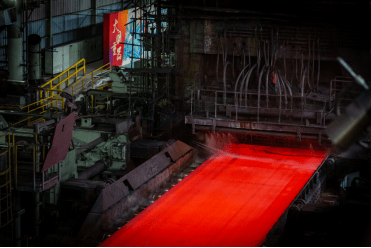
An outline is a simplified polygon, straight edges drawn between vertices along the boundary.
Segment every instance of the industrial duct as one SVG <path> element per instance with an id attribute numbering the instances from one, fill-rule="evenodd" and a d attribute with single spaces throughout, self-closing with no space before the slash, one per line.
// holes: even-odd
<path id="1" fill-rule="evenodd" d="M 39 84 L 39 82 L 41 75 L 41 56 L 40 52 L 41 48 L 41 40 L 40 36 L 36 34 L 31 34 L 33 35 L 28 36 L 29 62 L 29 77 L 30 83 L 37 84 Z"/>

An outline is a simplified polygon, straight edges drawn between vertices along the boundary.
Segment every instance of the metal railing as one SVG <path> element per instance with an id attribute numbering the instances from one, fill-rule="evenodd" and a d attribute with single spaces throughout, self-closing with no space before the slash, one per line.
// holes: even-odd
<path id="1" fill-rule="evenodd" d="M 191 110 L 190 117 L 198 113 L 200 108 L 205 107 L 206 117 L 215 118 L 221 117 L 218 113 L 218 107 L 226 107 L 225 113 L 228 113 L 227 108 L 229 108 L 231 113 L 233 109 L 235 113 L 235 119 L 237 122 L 239 110 L 245 109 L 256 110 L 256 122 L 262 122 L 260 116 L 263 111 L 270 110 L 277 111 L 278 120 L 277 124 L 282 124 L 283 111 L 299 112 L 301 116 L 300 125 L 305 125 L 304 118 L 305 120 L 304 114 L 308 112 L 311 113 L 317 112 L 320 110 L 306 109 L 306 100 L 311 100 L 307 94 L 303 95 L 298 94 L 288 95 L 278 93 L 270 92 L 267 94 L 249 90 L 251 92 L 244 93 L 232 91 L 215 90 L 201 89 L 196 91 L 190 86 L 191 95 L 191 99 L 187 102 L 191 104 Z M 316 101 L 320 101 L 323 106 L 321 121 L 322 125 L 325 126 L 327 115 L 334 111 L 332 103 L 334 100 L 334 94 L 330 97 L 322 97 L 322 99 L 316 99 Z M 201 100 L 202 95 L 214 100 L 205 101 Z M 224 103 L 225 99 L 234 99 L 229 101 L 229 103 Z M 263 97 L 265 100 L 265 107 L 262 103 Z M 213 111 L 208 111 L 209 107 L 213 107 Z M 326 111 L 327 104 L 330 108 L 330 110 Z M 277 99 L 272 101 L 272 98 L 276 98 Z M 213 116 L 209 115 L 213 112 Z M 269 123 L 264 121 L 263 121 L 265 123 Z"/>
<path id="2" fill-rule="evenodd" d="M 42 85 L 37 89 L 39 98 L 39 100 L 24 107 L 18 106 L 20 110 L 27 110 L 27 114 L 33 112 L 37 110 L 41 110 L 39 114 L 45 113 L 47 108 L 61 105 L 63 110 L 64 106 L 64 98 L 59 97 L 59 93 L 63 92 L 63 88 L 69 87 L 70 80 L 73 76 L 76 82 L 77 81 L 78 73 L 82 72 L 82 76 L 85 76 L 86 66 L 85 59 L 82 59 L 61 73 L 57 76 Z M 30 116 L 26 118 L 11 125 L 15 126 L 26 121 L 29 125 L 38 121 L 45 121 L 42 117 L 32 121 L 31 120 L 34 116 Z M 70 74 L 70 70 L 75 70 L 74 73 Z M 66 83 L 66 87 L 61 88 L 64 83 Z M 53 85 L 56 80 L 58 80 L 57 84 Z M 66 78 L 62 79 L 63 76 L 66 76 Z"/>
<path id="3" fill-rule="evenodd" d="M 86 67 L 85 66 L 85 59 L 82 59 L 70 67 L 66 70 L 61 73 L 57 76 L 50 80 L 48 82 L 41 86 L 39 87 L 42 88 L 55 89 L 62 90 L 62 84 L 66 82 L 67 87 L 69 87 L 70 78 L 73 77 L 75 78 L 75 83 L 77 80 L 77 76 L 80 71 L 83 71 L 83 76 L 85 76 Z M 59 80 L 57 84 L 53 86 L 53 84 L 55 80 Z M 67 75 L 68 76 L 64 79 L 63 80 L 61 79 L 66 73 Z M 70 71 L 74 69 L 75 71 L 74 73 L 70 75 Z M 42 90 L 40 90 L 40 99 L 42 99 Z M 82 65 L 82 67 L 78 69 L 78 67 L 81 63 Z M 53 94 L 54 94 L 53 90 L 52 93 Z"/>
<path id="4" fill-rule="evenodd" d="M 63 110 L 64 106 L 64 98 L 60 97 L 59 94 L 62 93 L 65 88 L 70 87 L 70 78 L 74 77 L 75 81 L 72 85 L 72 94 L 74 97 L 74 91 L 78 88 L 83 88 L 84 84 L 87 79 L 91 79 L 91 87 L 94 88 L 94 78 L 98 75 L 104 76 L 107 73 L 111 72 L 111 62 L 101 67 L 86 75 L 85 60 L 84 58 L 78 62 L 46 83 L 42 85 L 37 89 L 39 98 L 40 100 L 30 104 L 23 107 L 17 106 L 19 109 L 24 111 L 29 114 L 39 109 L 39 114 L 42 114 L 46 112 L 48 108 L 61 106 Z M 34 116 L 30 116 L 11 125 L 14 126 L 27 121 L 28 124 L 32 124 L 36 122 L 41 121 L 45 122 L 45 119 L 41 117 L 31 121 Z M 83 72 L 82 79 L 77 80 L 78 73 L 82 71 Z M 105 85 L 97 89 L 102 89 L 109 85 Z M 54 81 L 58 80 L 57 84 L 53 86 Z M 66 78 L 62 80 L 62 77 L 67 74 Z M 70 73 L 71 70 L 75 70 L 75 72 L 71 74 Z M 64 83 L 66 83 L 65 87 L 61 88 Z M 82 63 L 82 67 L 78 68 Z"/>
<path id="5" fill-rule="evenodd" d="M 14 132 L 10 133 L 7 133 L 0 136 L 1 142 L 0 147 L 5 148 L 0 157 L 7 155 L 7 164 L 3 171 L 0 171 L 0 229 L 12 221 L 12 212 L 11 190 L 14 188 L 21 190 L 40 192 L 45 190 L 55 185 L 61 178 L 61 164 L 59 163 L 45 171 L 41 171 L 48 151 L 48 143 L 39 143 L 37 134 L 34 134 L 34 142 L 30 144 L 21 142 L 15 143 L 15 135 L 18 133 L 23 134 L 26 132 Z M 24 154 L 27 150 L 32 152 L 28 154 L 33 158 L 31 159 L 24 159 L 20 160 L 18 157 L 20 151 Z M 25 171 L 27 175 L 25 178 Z"/>
<path id="6" fill-rule="evenodd" d="M 40 87 L 39 94 L 39 99 L 42 100 L 51 96 L 54 96 L 54 92 L 60 92 L 64 89 L 62 89 L 62 83 L 63 85 L 66 81 L 66 87 L 63 88 L 69 87 L 71 77 L 74 77 L 75 81 L 77 81 L 77 77 L 79 72 L 82 71 L 83 73 L 82 77 L 83 76 L 85 76 L 86 69 L 85 64 L 85 59 L 82 59 L 76 63 L 69 68 Z M 57 84 L 53 86 L 53 84 L 55 80 L 59 80 Z M 67 77 L 62 80 L 61 78 L 67 73 Z M 64 99 L 62 99 L 62 108 L 64 108 Z M 75 70 L 75 72 L 70 75 L 70 70 Z M 49 89 L 53 91 L 48 91 L 44 89 Z M 81 65 L 82 63 L 82 65 L 78 70 L 78 66 Z M 48 97 L 45 96 L 48 95 Z M 44 92 L 44 97 L 43 95 Z"/>
<path id="7" fill-rule="evenodd" d="M 63 98 L 58 97 L 58 95 L 55 95 L 48 97 L 28 105 L 23 107 L 20 107 L 20 110 L 27 110 L 26 113 L 31 113 L 37 110 L 40 110 L 39 114 L 42 114 L 46 112 L 48 107 L 54 107 L 54 103 L 57 107 L 58 105 L 58 101 L 63 102 Z M 38 121 L 46 121 L 42 118 L 39 118 L 35 120 L 31 121 L 30 121 L 33 117 L 34 116 L 30 116 L 22 120 L 12 124 L 14 126 L 26 121 L 29 123 L 27 124 L 32 124 Z M 35 106 L 33 105 L 38 106 L 35 108 L 30 108 L 32 109 L 29 108 Z M 61 90 L 57 90 L 59 92 L 64 92 Z M 52 90 L 55 91 L 57 91 L 56 90 Z M 46 90 L 49 91 L 51 90 Z"/>
<path id="8" fill-rule="evenodd" d="M 11 193 L 12 187 L 11 183 L 12 183 L 11 177 L 12 171 L 12 150 L 14 142 L 14 134 L 7 133 L 1 136 L 0 137 L 1 138 L 8 136 L 8 143 L 7 150 L 0 154 L 0 158 L 6 154 L 8 155 L 7 168 L 3 171 L 0 172 L 0 228 L 4 227 L 12 221 L 12 204 Z"/>
<path id="9" fill-rule="evenodd" d="M 105 65 L 86 75 L 77 81 L 73 84 L 72 85 L 72 96 L 76 95 L 74 93 L 76 89 L 81 88 L 83 89 L 85 83 L 86 83 L 90 82 L 86 80 L 90 80 L 91 84 L 91 88 L 94 88 L 94 77 L 98 75 L 100 75 L 102 76 L 107 73 L 111 72 L 111 63 L 109 63 Z M 96 73 L 99 72 L 101 73 Z M 103 85 L 102 87 L 104 87 Z"/>
<path id="10" fill-rule="evenodd" d="M 104 88 L 112 86 L 112 83 L 108 83 L 108 84 L 102 86 L 96 89 L 99 90 L 103 90 Z"/>
<path id="11" fill-rule="evenodd" d="M 15 180 L 14 187 L 18 189 L 23 189 L 28 188 L 25 190 L 30 191 L 41 192 L 49 188 L 59 181 L 61 176 L 60 164 L 57 164 L 45 171 L 42 171 L 43 165 L 45 161 L 47 153 L 47 144 L 39 143 L 38 140 L 38 135 L 34 134 L 35 143 L 29 144 L 24 144 L 20 143 L 14 144 L 14 170 Z M 27 161 L 19 161 L 18 156 L 19 150 L 24 151 L 32 147 L 32 154 L 30 154 L 32 157 L 31 162 Z M 28 176 L 18 178 L 18 173 L 25 169 L 26 169 Z M 23 164 L 23 168 L 19 166 Z M 45 188 L 47 184 L 49 187 Z M 52 184 L 49 182 L 53 181 Z"/>

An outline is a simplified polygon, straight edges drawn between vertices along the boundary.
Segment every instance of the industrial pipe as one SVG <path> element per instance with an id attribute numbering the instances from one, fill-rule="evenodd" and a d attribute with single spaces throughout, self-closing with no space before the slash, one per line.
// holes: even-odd
<path id="1" fill-rule="evenodd" d="M 41 39 L 39 35 L 35 34 L 31 34 L 29 37 L 29 42 L 28 46 L 29 52 L 29 80 L 37 84 L 37 82 L 41 77 L 41 57 L 40 53 L 41 47 Z"/>
<path id="2" fill-rule="evenodd" d="M 251 69 L 250 73 L 247 78 L 245 84 L 246 85 L 245 88 L 245 107 L 247 107 L 247 94 L 249 81 L 251 74 L 255 67 L 255 65 L 258 65 L 257 70 L 258 72 L 259 66 L 258 64 L 255 64 L 253 68 Z M 241 90 L 240 95 L 242 99 L 242 94 L 243 86 L 244 86 L 242 83 L 241 88 Z M 259 71 L 258 74 L 259 76 Z"/>
<path id="3" fill-rule="evenodd" d="M 228 62 L 227 62 L 224 67 L 223 81 L 224 85 L 223 101 L 224 105 L 226 105 L 226 98 L 227 100 L 226 93 L 226 70 L 228 65 L 232 63 Z"/>
<path id="4" fill-rule="evenodd" d="M 249 63 L 248 65 L 243 68 L 241 72 L 236 81 L 236 85 L 235 83 L 234 88 L 235 86 L 234 91 L 234 104 L 236 105 L 236 109 L 238 105 L 238 95 L 237 90 L 238 82 L 240 79 L 240 78 L 245 71 L 250 65 Z M 244 78 L 243 80 L 242 78 L 242 84 L 243 82 Z"/>
<path id="5" fill-rule="evenodd" d="M 218 72 L 219 66 L 219 59 L 220 51 L 220 47 L 219 43 L 220 39 L 218 39 L 218 46 L 217 44 L 218 48 L 218 53 L 216 67 L 216 76 L 218 84 L 219 82 L 219 76 L 218 74 L 219 70 Z"/>
<path id="6" fill-rule="evenodd" d="M 266 97 L 267 109 L 269 105 L 269 97 L 268 93 L 269 83 L 269 73 L 271 68 L 269 67 L 268 66 L 266 77 Z"/>
<path id="7" fill-rule="evenodd" d="M 42 114 L 30 113 L 25 112 L 21 112 L 10 110 L 0 110 L 0 114 L 8 114 L 15 115 L 28 116 L 39 117 L 43 117 L 46 115 Z"/>
<path id="8" fill-rule="evenodd" d="M 254 65 L 252 69 L 251 67 L 247 72 L 246 74 L 243 78 L 241 82 L 240 91 L 240 104 L 241 106 L 242 91 L 244 83 L 246 79 L 250 73 L 256 65 Z M 235 97 L 237 97 L 237 100 L 234 101 L 238 101 L 238 99 L 237 86 L 235 89 Z"/>
<path id="9" fill-rule="evenodd" d="M 260 95 L 260 91 L 262 78 L 264 71 L 267 66 L 265 65 L 264 65 L 262 70 L 260 74 L 258 85 L 258 101 L 257 116 L 257 120 L 259 123 L 259 118 L 260 104 L 260 100 L 261 102 L 260 97 L 261 99 Z M 268 69 L 267 67 L 267 74 L 269 70 Z"/>
<path id="10" fill-rule="evenodd" d="M 317 93 L 318 91 L 319 84 L 320 74 L 320 56 L 319 41 L 319 37 L 317 41 L 318 45 L 318 67 L 317 82 Z"/>
<path id="11" fill-rule="evenodd" d="M 78 179 L 80 179 L 87 180 L 104 171 L 107 167 L 107 163 L 104 161 L 99 161 L 94 164 L 94 165 L 87 169 L 79 173 L 78 174 Z"/>
<path id="12" fill-rule="evenodd" d="M 282 99 L 281 86 L 279 80 L 277 80 L 276 83 L 278 85 L 279 93 L 279 116 L 278 123 L 281 123 L 281 117 L 282 103 Z M 275 74 L 275 77 L 278 78 L 278 76 L 279 75 Z"/>
<path id="13" fill-rule="evenodd" d="M 285 109 L 287 109 L 287 103 L 288 105 L 287 97 L 287 93 L 284 81 L 281 81 L 280 75 L 278 71 L 277 70 L 276 79 L 276 80 L 282 88 L 285 95 Z"/>
<path id="14" fill-rule="evenodd" d="M 282 75 L 281 76 L 279 72 L 279 75 L 281 79 L 281 80 L 285 85 L 286 83 L 286 86 L 290 94 L 291 100 L 290 105 L 291 103 L 290 108 L 292 112 L 293 102 L 292 91 L 290 87 L 289 82 L 285 79 L 284 79 Z"/>
<path id="15" fill-rule="evenodd" d="M 8 1 L 8 7 L 15 7 L 16 11 L 17 19 L 15 23 L 8 28 L 8 58 L 9 80 L 23 81 L 23 78 L 22 55 L 23 47 L 22 42 L 21 21 L 21 14 L 22 0 L 14 0 L 12 1 Z"/>
<path id="16" fill-rule="evenodd" d="M 237 91 L 237 88 L 239 80 L 244 73 L 244 72 L 250 65 L 249 63 L 248 65 L 244 67 L 237 78 L 235 85 L 235 95 Z"/>

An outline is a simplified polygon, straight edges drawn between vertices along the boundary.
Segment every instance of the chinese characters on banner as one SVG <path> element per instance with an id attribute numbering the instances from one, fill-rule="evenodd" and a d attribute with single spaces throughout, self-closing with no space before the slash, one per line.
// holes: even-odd
<path id="1" fill-rule="evenodd" d="M 142 15 L 142 10 L 133 8 L 131 9 L 104 15 L 103 32 L 104 49 L 103 47 L 104 55 L 104 64 L 111 63 L 112 66 L 118 66 L 131 67 L 135 61 L 137 61 L 141 58 L 149 59 L 151 55 L 150 52 L 144 53 L 141 44 L 141 35 L 133 35 L 133 33 L 139 34 L 144 32 L 143 21 L 139 20 Z M 151 12 L 155 12 L 154 4 L 148 7 L 147 11 Z M 155 23 L 150 22 L 149 27 L 156 28 Z M 162 14 L 167 14 L 167 9 L 161 9 Z M 166 24 L 164 21 L 161 25 L 163 29 L 166 29 Z M 135 23 L 132 21 L 136 17 L 137 19 Z"/>
<path id="2" fill-rule="evenodd" d="M 111 66 L 122 66 L 124 48 L 124 44 L 120 44 L 125 42 L 126 27 L 125 24 L 127 23 L 128 9 L 123 11 L 109 14 L 104 14 L 104 19 L 103 28 L 104 26 L 103 35 L 103 46 L 104 46 L 103 50 L 104 54 L 103 56 L 104 64 L 111 63 Z"/>

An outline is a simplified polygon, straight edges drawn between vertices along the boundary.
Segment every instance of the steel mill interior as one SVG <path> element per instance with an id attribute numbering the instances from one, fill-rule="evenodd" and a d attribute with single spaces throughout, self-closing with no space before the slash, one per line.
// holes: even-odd
<path id="1" fill-rule="evenodd" d="M 171 0 L 0 0 L 0 246 L 75 246 L 153 246 L 157 247 L 304 246 L 371 246 L 371 35 L 371 2 L 367 0 L 299 0 L 295 1 Z"/>

